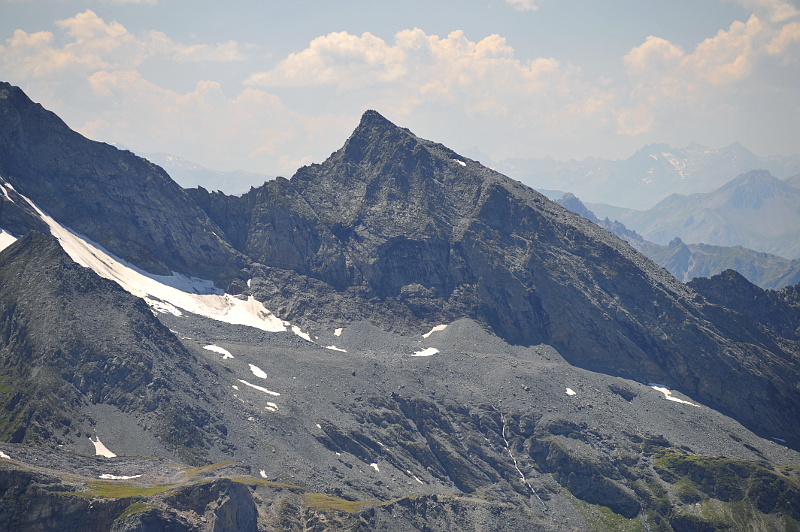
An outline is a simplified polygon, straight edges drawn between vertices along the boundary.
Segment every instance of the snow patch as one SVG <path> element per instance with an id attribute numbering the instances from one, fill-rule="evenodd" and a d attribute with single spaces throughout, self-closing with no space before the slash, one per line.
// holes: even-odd
<path id="1" fill-rule="evenodd" d="M 253 364 L 249 364 L 249 367 L 251 371 L 255 376 L 263 379 L 267 379 L 267 374 L 261 369 L 257 366 Z"/>
<path id="2" fill-rule="evenodd" d="M 341 336 L 342 332 L 343 332 L 343 328 L 337 328 L 336 330 L 335 328 L 334 335 L 337 336 Z"/>
<path id="3" fill-rule="evenodd" d="M 137 475 L 129 476 L 122 476 L 107 474 L 102 474 L 98 477 L 101 479 L 110 480 L 127 480 L 141 477 L 142 475 L 141 474 Z"/>
<path id="4" fill-rule="evenodd" d="M 299 326 L 292 325 L 291 328 L 292 332 L 298 336 L 308 341 L 313 343 L 313 342 L 309 334 L 302 331 Z"/>
<path id="5" fill-rule="evenodd" d="M 168 303 L 150 298 L 148 297 L 144 297 L 145 302 L 153 309 L 158 312 L 164 314 L 168 313 L 173 315 L 177 317 L 180 317 L 184 314 L 174 306 Z"/>
<path id="6" fill-rule="evenodd" d="M 278 318 L 251 296 L 246 300 L 239 299 L 216 288 L 212 281 L 190 277 L 174 272 L 169 276 L 161 276 L 148 273 L 114 256 L 99 245 L 65 228 L 36 206 L 32 201 L 22 196 L 49 226 L 51 234 L 58 239 L 65 252 L 80 265 L 90 268 L 102 277 L 115 281 L 128 292 L 139 297 L 151 297 L 172 305 L 180 309 L 212 319 L 236 325 L 246 325 L 269 332 L 284 332 L 290 324 Z"/>
<path id="7" fill-rule="evenodd" d="M 98 437 L 96 441 L 89 437 L 90 441 L 94 444 L 95 450 L 96 455 L 103 456 L 109 458 L 113 458 L 117 456 L 116 454 L 111 451 L 102 443 Z"/>
<path id="8" fill-rule="evenodd" d="M 223 355 L 222 359 L 230 359 L 234 358 L 232 354 L 224 348 L 214 345 L 206 345 L 203 349 L 218 353 Z"/>
<path id="9" fill-rule="evenodd" d="M 342 352 L 347 352 L 345 349 L 339 348 L 338 347 L 334 345 L 329 345 L 331 346 L 326 346 L 325 349 L 327 349 Z"/>
<path id="10" fill-rule="evenodd" d="M 252 384 L 244 380 L 240 379 L 239 378 L 239 382 L 243 383 L 245 385 L 273 396 L 280 396 L 280 393 L 271 391 L 262 387 Z"/>
<path id="11" fill-rule="evenodd" d="M 700 405 L 691 402 L 672 396 L 672 391 L 668 387 L 661 385 L 653 383 L 647 384 L 652 388 L 660 392 L 664 395 L 667 400 L 696 407 L 700 407 Z"/>
<path id="12" fill-rule="evenodd" d="M 411 356 L 416 357 L 427 357 L 439 353 L 439 349 L 432 347 L 430 347 L 425 349 L 418 351 L 411 355 Z"/>
<path id="13" fill-rule="evenodd" d="M 239 389 L 239 387 L 235 385 L 232 385 L 232 388 L 238 391 Z"/>
<path id="14" fill-rule="evenodd" d="M 448 325 L 444 324 L 439 324 L 441 325 L 434 326 L 429 332 L 422 335 L 426 339 L 431 336 L 432 333 L 442 331 L 446 329 Z"/>
<path id="15" fill-rule="evenodd" d="M 277 412 L 278 410 L 278 406 L 276 403 L 272 402 L 267 402 L 265 408 L 265 410 L 267 410 L 271 412 Z"/>
<path id="16" fill-rule="evenodd" d="M 1 451 L 0 452 L 0 459 L 11 459 L 11 457 L 5 453 Z"/>
<path id="17" fill-rule="evenodd" d="M 266 471 L 262 469 L 259 473 L 262 478 L 267 478 L 267 476 Z"/>
<path id="18" fill-rule="evenodd" d="M 572 389 L 568 387 L 566 389 L 566 393 L 568 396 L 572 396 L 576 395 L 576 392 Z"/>
<path id="19" fill-rule="evenodd" d="M 377 472 L 381 472 L 380 471 L 379 467 L 377 463 L 371 463 L 370 466 L 371 467 Z"/>
<path id="20" fill-rule="evenodd" d="M 457 163 L 461 165 L 462 166 L 466 167 L 467 166 L 466 162 L 463 161 L 458 159 L 453 158 L 452 160 Z"/>
<path id="21" fill-rule="evenodd" d="M 0 251 L 5 249 L 12 244 L 17 240 L 12 234 L 8 232 L 3 229 L 0 229 Z"/>
<path id="22" fill-rule="evenodd" d="M 407 474 L 413 477 L 418 483 L 423 484 L 424 484 L 424 482 L 410 471 L 411 470 L 406 470 Z"/>

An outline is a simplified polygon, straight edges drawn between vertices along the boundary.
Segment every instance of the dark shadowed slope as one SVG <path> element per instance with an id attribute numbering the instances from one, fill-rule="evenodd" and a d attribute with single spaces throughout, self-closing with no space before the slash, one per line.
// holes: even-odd
<path id="1" fill-rule="evenodd" d="M 214 430 L 206 398 L 199 383 L 208 378 L 195 359 L 155 317 L 144 301 L 127 293 L 116 284 L 73 262 L 52 236 L 31 232 L 0 253 L 0 399 L 0 423 L 3 441 L 60 445 L 86 452 L 92 447 L 87 438 L 103 435 L 104 427 L 92 413 L 101 405 L 108 405 L 119 423 L 129 423 L 130 436 L 152 440 L 155 446 L 150 452 L 169 453 L 193 461 L 204 456 L 206 434 L 202 430 Z"/>
<path id="2" fill-rule="evenodd" d="M 0 82 L 0 174 L 20 192 L 61 223 L 89 237 L 117 255 L 153 273 L 168 274 L 170 270 L 216 279 L 232 275 L 244 264 L 242 258 L 216 234 L 217 228 L 161 168 L 129 152 L 119 150 L 110 145 L 89 140 L 72 130 L 54 114 L 31 101 L 19 88 Z"/>

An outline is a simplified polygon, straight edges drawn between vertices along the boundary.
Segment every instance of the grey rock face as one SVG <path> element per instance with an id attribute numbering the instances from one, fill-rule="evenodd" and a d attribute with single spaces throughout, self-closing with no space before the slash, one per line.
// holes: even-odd
<path id="1" fill-rule="evenodd" d="M 31 232 L 0 253 L 0 361 L 5 381 L 1 424 L 3 440 L 20 443 L 79 446 L 91 435 L 93 405 L 109 405 L 149 426 L 147 430 L 160 441 L 163 451 L 190 461 L 200 460 L 207 435 L 201 427 L 212 422 L 213 416 L 204 408 L 207 404 L 202 394 L 189 397 L 198 384 L 203 371 L 177 338 L 156 319 L 143 300 L 130 295 L 113 282 L 103 279 L 72 261 L 52 236 Z"/>
<path id="2" fill-rule="evenodd" d="M 585 368 L 678 387 L 723 409 L 757 430 L 781 430 L 800 438 L 796 424 L 800 398 L 791 384 L 798 366 L 784 361 L 797 357 L 797 345 L 776 346 L 755 331 L 739 330 L 736 318 L 723 309 L 708 305 L 702 298 L 616 237 L 522 185 L 430 141 L 422 140 L 370 110 L 343 147 L 322 164 L 301 168 L 291 180 L 277 180 L 236 199 L 197 191 L 211 218 L 231 232 L 237 248 L 265 267 L 253 269 L 252 293 L 292 320 L 308 319 L 341 325 L 363 317 L 386 329 L 402 332 L 417 331 L 461 317 L 474 318 L 511 343 L 552 345 L 570 362 Z M 755 374 L 742 369 L 753 360 L 770 360 L 766 370 Z M 738 389 L 750 390 L 751 406 L 743 410 Z"/>
<path id="3" fill-rule="evenodd" d="M 0 83 L 0 174 L 20 192 L 61 223 L 101 244 L 113 253 L 152 273 L 169 274 L 170 270 L 214 279 L 233 275 L 244 263 L 229 245 L 216 235 L 218 229 L 161 168 L 127 151 L 121 151 L 109 145 L 89 140 L 68 128 L 57 116 L 34 103 L 18 88 L 5 83 Z"/>

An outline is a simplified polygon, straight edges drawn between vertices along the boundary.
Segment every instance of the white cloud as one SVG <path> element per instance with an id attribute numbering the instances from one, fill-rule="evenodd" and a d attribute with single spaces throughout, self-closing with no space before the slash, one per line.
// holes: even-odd
<path id="1" fill-rule="evenodd" d="M 674 116 L 702 113 L 709 117 L 716 113 L 730 112 L 735 107 L 748 107 L 754 96 L 753 90 L 763 91 L 755 98 L 764 98 L 770 91 L 781 92 L 796 92 L 796 76 L 792 76 L 785 67 L 800 62 L 800 23 L 774 24 L 753 14 L 746 22 L 734 21 L 729 27 L 702 41 L 692 50 L 688 52 L 662 38 L 651 36 L 642 44 L 632 49 L 623 59 L 630 84 L 628 100 L 633 105 L 618 112 L 619 131 L 634 135 L 644 133 L 664 119 L 674 120 Z M 759 82 L 763 79 L 770 79 L 771 86 L 765 87 Z M 762 4 L 778 5 L 778 2 L 754 2 Z"/>
<path id="2" fill-rule="evenodd" d="M 510 41 L 497 33 L 470 38 L 461 30 L 440 37 L 414 27 L 383 38 L 377 33 L 334 32 L 314 38 L 296 52 L 275 58 L 232 40 L 223 43 L 181 42 L 160 31 L 131 31 L 119 22 L 105 20 L 89 9 L 41 31 L 18 29 L 0 45 L 0 72 L 84 134 L 96 139 L 116 142 L 142 152 L 168 151 L 212 168 L 290 174 L 300 165 L 320 161 L 343 143 L 365 108 L 373 108 L 418 134 L 460 149 L 475 146 L 493 158 L 548 155 L 563 156 L 621 154 L 636 142 L 674 141 L 673 132 L 717 129 L 735 131 L 726 124 L 743 123 L 751 105 L 797 108 L 797 75 L 800 58 L 800 24 L 786 2 L 762 0 L 732 0 L 751 6 L 755 14 L 744 22 L 737 21 L 692 47 L 652 35 L 618 59 L 619 72 L 608 71 L 594 80 L 577 66 L 556 57 L 521 57 Z M 532 9 L 543 2 L 519 2 L 516 7 Z M 714 145 L 714 138 L 689 138 Z M 783 100 L 769 97 L 783 90 Z"/>
<path id="3" fill-rule="evenodd" d="M 503 0 L 509 5 L 516 10 L 525 11 L 532 11 L 537 10 L 541 2 L 534 0 Z"/>
<path id="4" fill-rule="evenodd" d="M 70 18 L 56 22 L 56 26 L 62 31 L 59 37 L 48 31 L 29 33 L 19 29 L 0 48 L 0 66 L 7 75 L 17 79 L 36 78 L 69 74 L 85 74 L 101 70 L 135 69 L 150 57 L 160 57 L 177 62 L 224 61 L 242 61 L 244 57 L 235 41 L 216 45 L 200 44 L 184 44 L 174 41 L 161 32 L 153 31 L 138 35 L 130 32 L 121 24 L 115 21 L 106 22 L 89 9 Z"/>
<path id="5" fill-rule="evenodd" d="M 757 15 L 773 23 L 781 23 L 800 15 L 800 11 L 790 1 L 782 0 L 733 0 L 746 9 L 750 10 Z"/>
<path id="6" fill-rule="evenodd" d="M 89 100 L 99 103 L 92 119 L 77 128 L 83 134 L 95 139 L 110 139 L 143 152 L 165 151 L 175 153 L 209 167 L 230 170 L 238 168 L 254 168 L 266 173 L 281 172 L 289 175 L 300 166 L 318 160 L 333 150 L 321 143 L 322 151 L 309 149 L 322 131 L 341 131 L 345 136 L 349 121 L 337 115 L 308 116 L 289 108 L 277 97 L 259 89 L 247 88 L 233 98 L 227 97 L 219 81 L 199 81 L 191 92 L 179 92 L 163 88 L 145 78 L 136 70 L 94 72 L 88 79 L 91 93 Z"/>
<path id="7" fill-rule="evenodd" d="M 370 90 L 373 99 L 405 114 L 429 102 L 459 106 L 469 114 L 480 115 L 507 116 L 522 109 L 547 105 L 561 106 L 581 98 L 575 89 L 583 90 L 570 67 L 564 67 L 555 59 L 543 58 L 527 61 L 515 60 L 513 48 L 500 35 L 491 35 L 477 42 L 470 41 L 462 31 L 454 31 L 444 38 L 415 29 L 398 32 L 392 45 L 369 33 L 356 36 L 345 32 L 333 33 L 316 39 L 304 50 L 290 55 L 271 70 L 253 74 L 247 81 L 249 85 L 271 87 L 332 86 L 341 91 Z"/>

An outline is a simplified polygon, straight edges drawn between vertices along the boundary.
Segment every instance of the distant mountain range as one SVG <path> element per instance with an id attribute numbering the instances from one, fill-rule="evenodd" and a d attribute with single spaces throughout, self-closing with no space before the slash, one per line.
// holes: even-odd
<path id="1" fill-rule="evenodd" d="M 664 246 L 677 237 L 688 243 L 700 243 L 718 246 L 739 246 L 792 259 L 800 259 L 800 189 L 797 185 L 800 175 L 781 181 L 766 171 L 751 171 L 737 177 L 714 191 L 686 196 L 674 194 L 645 211 L 627 210 L 590 203 L 586 205 L 598 216 L 620 221 L 646 239 Z"/>
<path id="2" fill-rule="evenodd" d="M 200 186 L 214 191 L 219 190 L 229 194 L 241 194 L 248 191 L 252 187 L 257 187 L 276 176 L 242 171 L 230 171 L 226 172 L 209 169 L 193 162 L 168 153 L 139 153 L 139 155 L 160 166 L 179 184 L 186 189 Z"/>
<path id="3" fill-rule="evenodd" d="M 751 282 L 765 289 L 780 289 L 800 283 L 800 260 L 786 258 L 738 246 L 722 246 L 703 244 L 686 244 L 677 236 L 664 246 L 650 241 L 617 220 L 612 221 L 609 217 L 601 220 L 573 194 L 566 194 L 556 201 L 576 213 L 594 222 L 625 240 L 649 258 L 666 269 L 677 278 L 685 282 L 700 277 L 711 277 L 727 270 L 735 270 Z M 602 213 L 607 206 L 589 205 Z M 620 213 L 615 208 L 611 213 Z"/>
<path id="4" fill-rule="evenodd" d="M 682 148 L 675 148 L 665 144 L 647 145 L 626 160 L 612 160 L 592 158 L 567 162 L 548 159 L 510 159 L 494 165 L 496 169 L 534 188 L 573 192 L 589 203 L 603 203 L 645 211 L 672 194 L 689 194 L 710 192 L 722 186 L 734 177 L 752 170 L 766 170 L 781 179 L 800 174 L 800 154 L 786 157 L 758 157 L 739 143 L 720 149 L 708 148 L 695 143 Z"/>
<path id="5" fill-rule="evenodd" d="M 0 84 L 0 346 L 0 530 L 232 531 L 283 530 L 491 531 L 792 529 L 800 519 L 800 335 L 800 286 L 766 292 L 732 271 L 684 284 L 616 235 L 514 180 L 367 110 L 348 140 L 326 160 L 238 195 L 180 186 L 159 166 L 129 152 L 87 140 L 10 84 Z"/>

